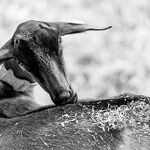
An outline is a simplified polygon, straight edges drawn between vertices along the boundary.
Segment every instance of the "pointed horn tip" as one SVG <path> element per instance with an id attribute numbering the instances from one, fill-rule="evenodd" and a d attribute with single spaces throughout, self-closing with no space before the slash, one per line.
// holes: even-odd
<path id="1" fill-rule="evenodd" d="M 107 30 L 112 28 L 112 26 L 109 26 L 105 28 L 99 28 L 99 30 Z"/>
<path id="2" fill-rule="evenodd" d="M 104 28 L 98 27 L 92 27 L 91 31 L 92 30 L 95 30 L 100 31 L 107 30 L 113 27 L 111 26 L 109 26 Z"/>
<path id="3" fill-rule="evenodd" d="M 108 29 L 112 28 L 112 26 L 109 26 Z"/>

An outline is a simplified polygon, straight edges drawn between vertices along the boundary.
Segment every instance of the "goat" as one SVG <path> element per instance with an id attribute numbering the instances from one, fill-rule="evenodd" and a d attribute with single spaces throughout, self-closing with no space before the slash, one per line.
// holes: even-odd
<path id="1" fill-rule="evenodd" d="M 18 27 L 13 37 L 0 49 L 0 62 L 3 63 L 13 59 L 32 75 L 45 90 L 51 95 L 52 99 L 56 105 L 63 105 L 61 106 L 50 106 L 42 107 L 33 111 L 33 110 L 19 117 L 11 118 L 0 118 L 0 148 L 3 150 L 18 150 L 22 149 L 39 150 L 47 150 L 51 149 L 58 150 L 100 150 L 98 149 L 105 150 L 109 149 L 114 150 L 122 150 L 127 149 L 131 150 L 136 149 L 144 149 L 148 150 L 150 145 L 149 142 L 150 138 L 149 119 L 150 121 L 149 115 L 145 116 L 150 113 L 149 104 L 149 98 L 142 96 L 125 94 L 109 99 L 81 101 L 76 102 L 77 100 L 77 96 L 68 82 L 65 72 L 61 46 L 60 45 L 61 41 L 60 36 L 67 34 L 82 32 L 94 28 L 85 25 L 68 23 L 49 23 L 33 21 L 28 21 L 18 26 Z M 120 111 L 120 116 L 116 117 L 119 113 Z M 138 116 L 141 117 L 136 120 Z"/>
<path id="2" fill-rule="evenodd" d="M 23 149 L 32 150 L 95 150 L 143 150 L 149 150 L 150 144 L 150 134 L 149 121 L 150 119 L 149 114 L 150 110 L 149 103 L 149 98 L 147 97 L 135 95 L 124 94 L 117 97 L 107 99 L 83 101 L 75 104 L 69 104 L 61 106 L 50 106 L 52 107 L 47 106 L 31 112 L 21 117 L 17 117 L 12 119 L 0 118 L 0 150 L 19 150 Z M 110 107 L 116 107 L 117 104 L 117 109 Z M 125 104 L 129 103 L 128 106 Z M 142 107 L 142 105 L 146 105 Z"/>
<path id="3" fill-rule="evenodd" d="M 95 27 L 95 28 L 87 25 L 67 23 L 50 23 L 50 24 L 42 22 L 28 21 L 18 26 L 17 30 L 13 36 L 1 49 L 1 54 L 7 52 L 2 49 L 14 49 L 18 51 L 19 55 L 14 51 L 16 55 L 14 59 L 10 59 L 2 63 L 5 64 L 2 66 L 0 71 L 1 75 L 1 81 L 0 98 L 6 100 L 1 101 L 0 109 L 7 107 L 4 112 L 4 109 L 2 114 L 8 117 L 12 117 L 17 116 L 24 114 L 28 111 L 40 107 L 40 106 L 34 103 L 34 99 L 33 92 L 35 88 L 36 80 L 35 82 L 35 78 L 39 83 L 50 95 L 53 101 L 56 105 L 60 105 L 68 103 L 76 102 L 77 98 L 77 94 L 73 91 L 70 84 L 68 83 L 65 70 L 61 45 L 61 38 L 60 36 L 69 34 L 77 32 L 83 32 L 87 30 L 104 30 Z M 23 60 L 22 65 L 19 65 L 15 59 L 19 57 L 20 60 Z M 26 61 L 26 56 L 30 53 L 31 57 Z M 45 53 L 41 53 L 41 50 L 45 51 Z M 22 53 L 19 49 L 23 50 Z M 6 94 L 10 92 L 10 95 Z M 22 110 L 19 112 L 16 110 Z M 12 113 L 13 108 L 13 111 L 16 113 Z M 60 28 L 58 32 L 58 28 Z M 24 52 L 26 53 L 24 56 Z M 27 63 L 25 66 L 25 62 Z"/>

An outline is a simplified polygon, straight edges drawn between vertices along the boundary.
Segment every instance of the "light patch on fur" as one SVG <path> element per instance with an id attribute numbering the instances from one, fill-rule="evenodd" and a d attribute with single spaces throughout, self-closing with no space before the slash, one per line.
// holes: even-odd
<path id="1" fill-rule="evenodd" d="M 1 80 L 7 83 L 12 86 L 15 91 L 22 92 L 31 90 L 31 88 L 32 88 L 36 85 L 38 84 L 36 83 L 30 83 L 30 82 L 26 80 L 20 79 L 16 77 L 11 69 L 7 70 L 3 64 L 1 65 L 0 66 L 0 80 Z"/>
<path id="2" fill-rule="evenodd" d="M 29 92 L 30 97 L 31 96 L 33 102 L 33 100 L 38 104 L 42 106 L 49 105 L 54 105 L 54 104 L 51 99 L 50 95 L 37 83 L 38 82 L 32 83 L 26 80 L 20 79 L 16 77 L 11 69 L 7 70 L 3 64 L 1 65 L 0 66 L 0 80 L 5 82 L 11 86 L 12 86 L 15 91 L 22 92 Z M 27 98 L 27 97 L 23 95 L 21 98 L 23 100 L 24 100 L 28 99 L 29 97 Z"/>
<path id="3" fill-rule="evenodd" d="M 43 23 L 41 23 L 40 26 L 42 28 L 49 29 L 47 30 L 52 30 L 56 31 L 57 29 L 52 26 L 49 25 L 49 26 Z"/>

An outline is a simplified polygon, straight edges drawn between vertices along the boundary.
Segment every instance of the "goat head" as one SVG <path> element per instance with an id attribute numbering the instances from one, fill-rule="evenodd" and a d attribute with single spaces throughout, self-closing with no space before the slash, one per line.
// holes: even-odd
<path id="1" fill-rule="evenodd" d="M 111 27 L 104 28 L 102 29 L 98 27 L 94 27 L 89 25 L 76 23 L 58 22 L 50 22 L 32 21 L 28 21 L 19 25 L 16 30 L 13 36 L 0 50 L 0 62 L 6 61 L 15 58 L 18 63 L 26 70 L 32 74 L 38 82 L 50 95 L 53 101 L 57 105 L 61 105 L 69 103 L 73 103 L 77 101 L 77 94 L 73 90 L 67 79 L 63 57 L 63 52 L 61 44 L 61 36 L 69 34 L 84 32 L 90 30 L 94 30 L 98 31 L 105 30 L 111 28 Z"/>

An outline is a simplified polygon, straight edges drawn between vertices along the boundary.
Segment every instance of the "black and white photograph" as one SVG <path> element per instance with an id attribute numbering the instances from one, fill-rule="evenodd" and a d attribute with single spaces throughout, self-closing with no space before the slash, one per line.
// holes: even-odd
<path id="1" fill-rule="evenodd" d="M 0 0 L 0 150 L 150 150 L 150 46 L 150 0 L 62 0 L 58 1 L 54 0 Z"/>

